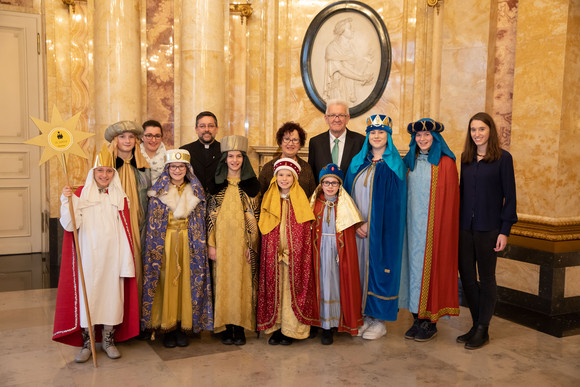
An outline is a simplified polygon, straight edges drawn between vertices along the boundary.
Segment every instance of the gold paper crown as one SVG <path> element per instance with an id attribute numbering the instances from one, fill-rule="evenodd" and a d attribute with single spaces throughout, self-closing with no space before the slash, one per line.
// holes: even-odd
<path id="1" fill-rule="evenodd" d="M 97 154 L 95 154 L 94 163 L 93 162 L 93 167 L 102 167 L 102 166 L 114 168 L 115 170 L 115 165 L 112 154 L 108 148 L 106 144 L 103 144 L 101 151 Z"/>
<path id="2" fill-rule="evenodd" d="M 243 136 L 237 135 L 233 135 L 222 138 L 220 141 L 220 149 L 222 153 L 228 151 L 236 150 L 244 152 L 247 152 L 248 146 L 248 138 Z"/>
<path id="3" fill-rule="evenodd" d="M 186 163 L 190 163 L 190 159 L 191 159 L 190 155 L 188 151 L 183 149 L 171 149 L 173 150 L 168 150 L 165 156 L 165 164 L 176 162 Z"/>
<path id="4" fill-rule="evenodd" d="M 376 127 L 385 126 L 391 126 L 391 121 L 390 117 L 383 115 L 382 115 L 376 114 L 378 115 L 373 115 L 367 118 L 366 125 L 367 123 L 367 127 L 372 126 Z"/>

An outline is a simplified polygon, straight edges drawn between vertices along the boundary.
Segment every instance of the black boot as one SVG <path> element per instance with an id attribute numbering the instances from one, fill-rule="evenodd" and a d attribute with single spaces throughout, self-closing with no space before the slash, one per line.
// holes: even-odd
<path id="1" fill-rule="evenodd" d="M 311 325 L 310 330 L 309 338 L 315 338 L 317 336 L 318 332 L 318 327 L 314 326 L 312 326 Z"/>
<path id="2" fill-rule="evenodd" d="M 240 326 L 234 325 L 233 328 L 233 344 L 240 346 L 241 345 L 245 345 L 246 343 L 246 339 L 245 335 L 244 328 Z"/>
<path id="3" fill-rule="evenodd" d="M 222 344 L 226 345 L 230 345 L 234 344 L 234 326 L 230 324 L 226 324 L 226 330 L 221 333 L 221 340 Z"/>
<path id="4" fill-rule="evenodd" d="M 475 324 L 468 332 L 464 334 L 457 337 L 456 342 L 459 343 L 467 343 L 475 333 L 477 328 L 477 324 Z"/>
<path id="5" fill-rule="evenodd" d="M 176 345 L 180 347 L 184 347 L 188 346 L 189 342 L 189 339 L 187 334 L 179 329 L 175 331 L 176 343 Z"/>
<path id="6" fill-rule="evenodd" d="M 418 318 L 418 314 L 414 313 L 413 314 L 414 320 L 413 324 L 409 330 L 405 333 L 405 338 L 408 339 L 414 339 L 419 329 L 421 322 Z"/>
<path id="7" fill-rule="evenodd" d="M 434 338 L 437 334 L 437 330 L 436 323 L 433 323 L 428 320 L 421 320 L 421 324 L 415 336 L 415 341 L 420 342 L 425 342 L 430 340 Z"/>
<path id="8" fill-rule="evenodd" d="M 474 334 L 465 345 L 465 349 L 476 349 L 481 347 L 489 342 L 488 326 L 479 325 L 476 330 Z"/>
<path id="9" fill-rule="evenodd" d="M 279 329 L 272 334 L 268 341 L 268 344 L 272 345 L 276 345 L 280 344 L 280 341 L 282 337 L 281 329 Z"/>
<path id="10" fill-rule="evenodd" d="M 333 333 L 332 329 L 323 329 L 321 340 L 322 345 L 331 345 L 333 342 Z"/>
<path id="11" fill-rule="evenodd" d="M 163 346 L 167 348 L 172 348 L 176 347 L 176 331 L 174 330 L 175 331 L 168 332 L 164 334 L 163 341 Z"/>

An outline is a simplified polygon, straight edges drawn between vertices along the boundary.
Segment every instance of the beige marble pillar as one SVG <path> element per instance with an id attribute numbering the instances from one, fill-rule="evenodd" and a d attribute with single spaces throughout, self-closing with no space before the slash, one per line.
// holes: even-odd
<path id="1" fill-rule="evenodd" d="M 441 89 L 441 55 L 443 44 L 442 38 L 443 24 L 443 18 L 444 2 L 441 1 L 436 8 L 433 9 L 433 32 L 431 73 L 430 102 L 429 117 L 437 120 L 440 119 L 440 107 L 441 97 L 440 93 Z"/>
<path id="2" fill-rule="evenodd" d="M 94 21 L 94 37 L 95 111 L 95 127 L 97 135 L 97 148 L 104 140 L 104 131 L 109 124 L 122 120 L 141 121 L 141 64 L 139 2 L 132 0 L 100 0 L 95 2 Z"/>
<path id="3" fill-rule="evenodd" d="M 518 212 L 525 215 L 548 217 L 553 219 L 572 217 L 580 219 L 580 167 L 577 148 L 574 144 L 578 139 L 580 106 L 578 102 L 580 86 L 580 36 L 579 3 L 572 0 L 547 0 L 538 2 L 519 2 L 517 28 L 516 59 L 512 121 L 512 153 L 514 157 L 518 194 Z"/>
<path id="4" fill-rule="evenodd" d="M 580 2 L 573 0 L 547 0 L 535 2 L 519 2 L 517 27 L 516 60 L 514 79 L 511 149 L 514 160 L 517 188 L 519 221 L 514 232 L 519 235 L 559 242 L 580 241 L 580 167 L 576 142 L 580 133 L 580 107 L 578 103 L 580 86 Z"/>
<path id="5" fill-rule="evenodd" d="M 180 128 L 175 129 L 180 131 L 179 142 L 176 146 L 191 142 L 197 138 L 195 134 L 195 117 L 199 112 L 207 110 L 211 111 L 217 116 L 219 126 L 225 128 L 225 92 L 224 49 L 225 41 L 224 20 L 227 16 L 226 10 L 227 2 L 222 0 L 182 0 L 181 36 L 180 91 Z M 224 131 L 220 130 L 218 137 L 224 136 Z"/>

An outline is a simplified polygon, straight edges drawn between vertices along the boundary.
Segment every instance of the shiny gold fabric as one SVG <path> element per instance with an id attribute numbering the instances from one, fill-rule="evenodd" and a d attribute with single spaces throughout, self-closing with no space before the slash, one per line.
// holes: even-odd
<path id="1" fill-rule="evenodd" d="M 259 223 L 260 233 L 267 234 L 273 230 L 280 222 L 279 214 L 281 214 L 281 203 L 279 190 L 275 187 L 277 184 L 276 175 L 274 175 L 266 192 L 262 201 Z M 314 220 L 314 215 L 310 206 L 309 200 L 295 178 L 288 195 L 291 200 L 297 223 L 302 223 Z"/>
<path id="2" fill-rule="evenodd" d="M 165 332 L 174 330 L 180 321 L 182 331 L 192 331 L 192 312 L 190 275 L 188 234 L 187 225 L 187 219 L 176 220 L 170 211 L 165 241 L 164 259 L 161 267 L 159 280 L 152 306 L 152 327 Z"/>
<path id="3" fill-rule="evenodd" d="M 252 281 L 252 270 L 251 265 L 247 260 L 246 225 L 243 206 L 238 187 L 239 179 L 228 178 L 228 184 L 217 218 L 213 232 L 209 239 L 209 244 L 215 246 L 217 256 L 214 266 L 214 289 L 215 293 L 214 312 L 214 332 L 220 332 L 225 330 L 225 324 L 232 324 L 240 326 L 252 331 L 256 329 L 256 320 Z"/>

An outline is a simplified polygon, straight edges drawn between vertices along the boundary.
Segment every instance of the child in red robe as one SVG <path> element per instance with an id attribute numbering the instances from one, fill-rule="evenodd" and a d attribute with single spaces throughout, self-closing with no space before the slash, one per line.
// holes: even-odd
<path id="1" fill-rule="evenodd" d="M 312 261 L 311 236 L 311 222 L 314 218 L 308 199 L 298 183 L 300 167 L 293 159 L 281 158 L 274 165 L 274 175 L 262 201 L 259 227 L 262 234 L 262 242 L 258 297 L 257 324 L 258 330 L 273 334 L 267 342 L 272 345 L 290 345 L 294 339 L 303 339 L 309 337 L 310 325 L 318 324 L 318 311 L 314 294 L 314 275 Z"/>
<path id="2" fill-rule="evenodd" d="M 361 310 L 361 291 L 358 264 L 358 258 L 355 235 L 355 226 L 364 221 L 352 199 L 342 187 L 343 173 L 336 164 L 331 163 L 321 170 L 319 177 L 320 183 L 311 198 L 310 203 L 315 215 L 312 231 L 313 245 L 313 257 L 316 285 L 316 299 L 320 309 L 320 325 L 323 329 L 321 340 L 322 345 L 329 345 L 333 343 L 333 327 L 357 336 L 359 326 L 363 325 Z"/>

